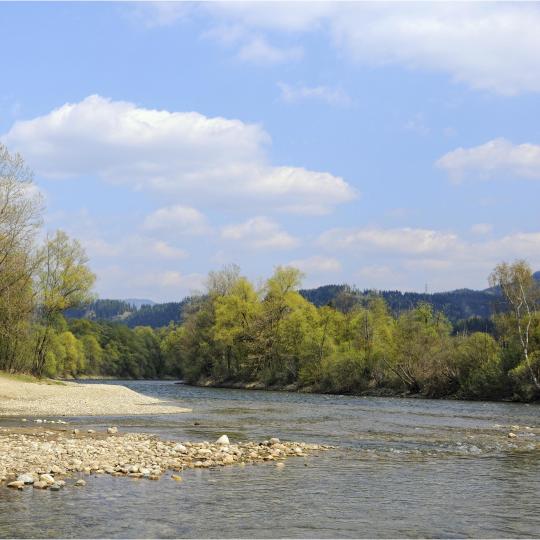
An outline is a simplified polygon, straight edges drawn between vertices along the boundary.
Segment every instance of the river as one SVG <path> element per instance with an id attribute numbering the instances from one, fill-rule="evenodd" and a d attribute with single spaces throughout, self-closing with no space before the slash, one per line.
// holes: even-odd
<path id="1" fill-rule="evenodd" d="M 66 487 L 62 492 L 0 489 L 0 537 L 159 538 L 183 537 L 332 538 L 367 537 L 540 537 L 540 450 L 535 436 L 524 427 L 540 427 L 540 406 L 525 404 L 337 396 L 190 387 L 169 382 L 126 381 L 121 383 L 139 392 L 175 402 L 193 409 L 192 413 L 165 416 L 70 419 L 70 426 L 99 429 L 114 424 L 124 430 L 151 432 L 172 440 L 212 441 L 225 432 L 233 440 L 261 440 L 269 437 L 334 445 L 339 448 L 305 458 L 290 458 L 282 469 L 270 464 L 241 467 L 232 466 L 211 470 L 192 469 L 182 472 L 183 482 L 177 484 L 166 475 L 157 482 L 102 476 L 91 477 L 84 488 Z M 505 435 L 519 425 L 520 446 Z M 3 419 L 0 425 L 20 425 L 20 419 Z"/>

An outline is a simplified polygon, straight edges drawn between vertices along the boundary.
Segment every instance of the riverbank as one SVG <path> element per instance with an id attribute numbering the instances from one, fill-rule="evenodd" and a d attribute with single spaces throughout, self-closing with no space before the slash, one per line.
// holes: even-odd
<path id="1" fill-rule="evenodd" d="M 208 377 L 204 377 L 193 383 L 177 383 L 180 384 L 189 384 L 193 386 L 211 388 L 223 388 L 249 390 L 281 391 L 286 392 L 293 392 L 309 394 L 343 395 L 345 392 L 326 392 L 318 388 L 310 386 L 302 386 L 296 383 L 285 385 L 267 385 L 262 382 L 221 381 Z M 358 393 L 349 393 L 346 395 L 376 397 L 396 397 L 411 398 L 430 399 L 430 397 L 419 394 L 413 394 L 397 390 L 390 388 L 382 387 L 363 391 Z M 460 399 L 454 396 L 444 396 L 443 399 Z"/>
<path id="2" fill-rule="evenodd" d="M 0 454 L 3 458 L 0 464 L 0 483 L 17 490 L 31 485 L 40 489 L 59 489 L 72 479 L 75 486 L 85 485 L 82 475 L 105 474 L 141 479 L 159 480 L 166 471 L 178 472 L 191 468 L 211 468 L 232 465 L 240 465 L 275 462 L 278 467 L 282 467 L 285 459 L 292 457 L 306 457 L 311 453 L 329 448 L 321 445 L 292 442 L 282 442 L 276 438 L 260 442 L 247 442 L 231 443 L 225 434 L 214 443 L 204 442 L 193 443 L 163 440 L 156 436 L 139 433 L 119 433 L 117 427 L 111 427 L 101 433 L 93 430 L 33 428 L 0 428 Z M 181 476 L 173 475 L 172 480 L 181 481 Z"/>
<path id="3" fill-rule="evenodd" d="M 159 399 L 140 394 L 123 386 L 107 384 L 84 384 L 72 382 L 34 382 L 29 378 L 0 374 L 0 416 L 93 416 L 126 415 L 171 414 L 190 412 L 191 409 L 184 408 L 169 404 Z"/>
<path id="4" fill-rule="evenodd" d="M 310 394 L 333 395 L 347 395 L 359 397 L 391 397 L 413 399 L 424 399 L 466 401 L 512 402 L 519 403 L 538 403 L 538 400 L 525 400 L 521 399 L 517 396 L 513 396 L 513 398 L 505 397 L 499 399 L 478 397 L 476 398 L 470 396 L 464 397 L 456 394 L 435 396 L 421 393 L 414 393 L 387 387 L 377 387 L 357 392 L 333 391 L 327 391 L 315 386 L 302 386 L 297 383 L 293 383 L 288 385 L 268 385 L 260 381 L 244 382 L 240 381 L 220 380 L 209 377 L 204 377 L 192 383 L 181 382 L 176 384 L 185 384 L 198 387 L 207 388 L 217 388 L 249 390 L 277 391 Z"/>

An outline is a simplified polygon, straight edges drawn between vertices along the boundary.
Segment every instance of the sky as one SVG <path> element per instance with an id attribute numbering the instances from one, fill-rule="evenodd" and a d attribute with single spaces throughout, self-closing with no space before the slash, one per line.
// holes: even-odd
<path id="1" fill-rule="evenodd" d="M 279 265 L 293 265 L 304 271 L 304 287 L 341 282 L 365 288 L 436 292 L 461 288 L 486 288 L 489 273 L 499 261 L 525 258 L 535 270 L 540 268 L 540 4 L 534 3 L 176 3 L 0 3 L 0 45 L 3 52 L 0 91 L 0 142 L 25 156 L 46 203 L 45 230 L 62 229 L 83 243 L 97 277 L 96 292 L 103 298 L 143 298 L 170 302 L 204 289 L 207 272 L 236 263 L 245 275 L 259 284 Z"/>

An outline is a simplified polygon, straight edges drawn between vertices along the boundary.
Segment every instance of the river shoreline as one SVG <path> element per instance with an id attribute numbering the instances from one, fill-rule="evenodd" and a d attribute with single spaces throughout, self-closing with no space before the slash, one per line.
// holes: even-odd
<path id="1" fill-rule="evenodd" d="M 456 395 L 438 396 L 431 396 L 419 393 L 412 393 L 405 391 L 401 391 L 386 387 L 366 390 L 359 392 L 338 392 L 324 391 L 309 386 L 303 387 L 295 383 L 288 385 L 266 385 L 260 382 L 220 381 L 212 378 L 206 377 L 190 383 L 182 381 L 175 384 L 184 384 L 191 386 L 205 388 L 216 388 L 246 390 L 289 392 L 304 394 L 329 395 L 344 395 L 356 397 L 384 397 L 414 399 L 437 400 L 441 400 L 503 403 L 523 403 L 540 404 L 540 401 L 524 401 L 517 399 L 511 399 L 507 398 L 498 400 L 492 399 L 478 398 L 477 400 L 470 398 L 463 398 Z"/>
<path id="2" fill-rule="evenodd" d="M 62 382 L 52 381 L 53 384 L 26 381 L 0 374 L 0 416 L 31 416 L 35 417 L 50 416 L 62 417 L 127 415 L 175 414 L 191 412 L 191 409 L 169 404 L 159 399 L 140 394 L 121 385 L 101 384 L 84 384 L 73 382 Z"/>

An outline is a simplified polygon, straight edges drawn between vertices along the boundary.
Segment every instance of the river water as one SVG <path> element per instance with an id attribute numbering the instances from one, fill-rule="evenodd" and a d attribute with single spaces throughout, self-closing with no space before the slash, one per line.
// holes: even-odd
<path id="1" fill-rule="evenodd" d="M 359 537 L 540 537 L 540 431 L 540 406 L 523 404 L 313 395 L 291 393 L 197 388 L 166 382 L 126 381 L 122 383 L 135 390 L 192 408 L 193 413 L 152 417 L 72 418 L 69 426 L 102 429 L 114 423 L 124 430 L 151 432 L 172 440 L 212 441 L 225 432 L 233 440 L 261 440 L 269 437 L 334 445 L 339 448 L 306 458 L 290 458 L 281 470 L 271 463 L 242 467 L 230 466 L 212 470 L 193 469 L 182 472 L 183 482 L 175 483 L 166 474 L 159 483 L 106 476 L 89 477 L 86 488 L 66 487 L 62 492 L 0 489 L 0 537 L 159 538 L 184 537 L 332 538 Z M 19 419 L 0 419 L 0 425 L 22 425 Z M 506 437 L 509 430 L 518 432 L 519 442 Z"/>

